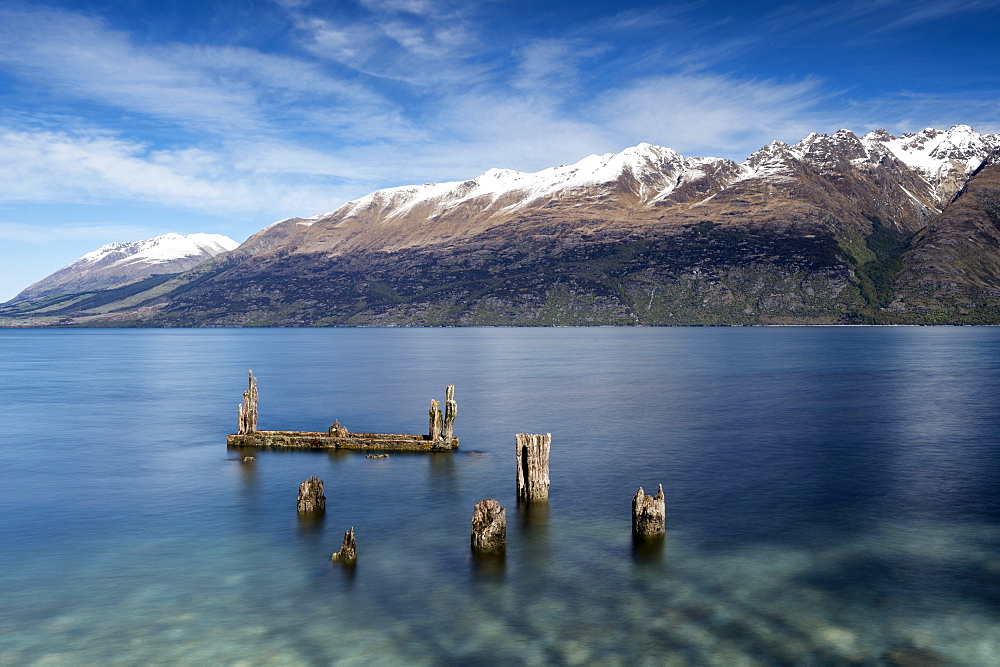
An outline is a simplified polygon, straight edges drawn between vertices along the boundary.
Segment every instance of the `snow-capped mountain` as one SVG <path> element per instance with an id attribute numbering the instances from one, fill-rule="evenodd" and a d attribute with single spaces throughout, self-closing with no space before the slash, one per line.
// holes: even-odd
<path id="1" fill-rule="evenodd" d="M 137 264 L 146 264 L 153 265 L 171 263 L 189 258 L 200 258 L 211 257 L 221 252 L 234 249 L 239 244 L 227 236 L 216 234 L 197 233 L 184 236 L 176 233 L 170 233 L 149 239 L 131 242 L 109 243 L 81 257 L 67 268 L 75 267 L 81 270 L 89 266 L 127 266 Z"/>
<path id="2" fill-rule="evenodd" d="M 778 141 L 757 151 L 741 164 L 721 158 L 685 157 L 670 149 L 644 143 L 613 154 L 591 155 L 575 163 L 530 173 L 494 168 L 470 180 L 397 187 L 379 190 L 345 204 L 336 210 L 307 219 L 295 218 L 276 223 L 251 238 L 240 251 L 246 256 L 269 251 L 340 254 L 361 249 L 390 251 L 452 243 L 510 225 L 537 227 L 543 210 L 546 225 L 560 218 L 580 226 L 641 224 L 669 212 L 681 219 L 709 214 L 703 205 L 746 204 L 753 193 L 765 188 L 770 203 L 800 196 L 802 182 L 816 183 L 815 178 L 856 179 L 849 199 L 870 198 L 866 210 L 848 215 L 865 225 L 865 215 L 888 219 L 900 217 L 899 228 L 919 228 L 948 202 L 987 155 L 1000 148 L 1000 135 L 981 135 L 961 124 L 946 131 L 928 130 L 896 138 L 881 129 L 860 138 L 847 129 L 831 135 L 813 133 L 793 145 Z M 756 215 L 745 206 L 737 206 L 728 215 Z"/>
<path id="3" fill-rule="evenodd" d="M 426 208 L 428 217 L 437 217 L 452 207 L 477 201 L 485 212 L 506 213 L 527 208 L 538 202 L 575 194 L 588 195 L 605 184 L 619 183 L 623 178 L 636 201 L 646 203 L 665 197 L 682 184 L 701 178 L 716 165 L 731 163 L 719 158 L 685 158 L 672 149 L 642 143 L 616 154 L 591 155 L 571 165 L 564 165 L 530 173 L 506 169 L 491 169 L 472 180 L 383 189 L 349 203 L 340 209 L 320 217 L 337 215 L 348 217 L 377 210 L 389 218 L 400 217 L 417 208 Z"/>
<path id="4" fill-rule="evenodd" d="M 345 253 L 353 249 L 392 251 L 436 244 L 448 244 L 512 224 L 522 224 L 543 209 L 555 216 L 571 216 L 585 221 L 599 216 L 612 220 L 644 214 L 670 199 L 684 201 L 694 195 L 706 196 L 733 180 L 746 169 L 732 161 L 720 158 L 687 158 L 670 149 L 643 143 L 618 153 L 591 155 L 571 165 L 563 165 L 531 173 L 505 169 L 491 169 L 471 180 L 396 187 L 379 190 L 347 203 L 336 210 L 307 219 L 295 218 L 275 223 L 248 240 L 238 251 L 246 256 L 267 251 L 314 253 Z"/>
<path id="5" fill-rule="evenodd" d="M 670 149 L 646 144 L 531 173 L 495 168 L 469 180 L 389 188 L 373 192 L 322 215 L 278 221 L 257 233 L 238 248 L 116 307 L 115 320 L 151 321 L 159 325 L 464 324 L 652 324 L 891 321 L 923 322 L 924 313 L 948 310 L 950 321 L 977 322 L 1000 309 L 1000 240 L 992 241 L 1000 209 L 990 194 L 999 172 L 1000 136 L 957 125 L 948 130 L 928 130 L 896 137 L 881 129 L 859 136 L 848 130 L 810 134 L 794 144 L 774 141 L 740 163 L 720 158 L 685 157 Z M 76 312 L 72 305 L 44 311 L 49 317 L 107 318 L 109 306 Z M 92 254 L 94 263 L 123 261 L 112 248 Z"/>
<path id="6" fill-rule="evenodd" d="M 886 159 L 895 159 L 918 174 L 925 180 L 938 203 L 945 202 L 957 192 L 956 185 L 981 165 L 988 156 L 1000 148 L 1000 134 L 979 134 L 967 125 L 956 125 L 945 131 L 928 128 L 918 133 L 908 133 L 896 138 L 883 129 L 872 131 L 860 138 L 845 128 L 832 135 L 812 133 L 793 146 L 777 141 L 755 153 L 743 164 L 751 169 L 744 177 L 774 173 L 777 165 L 793 160 L 807 162 L 821 168 L 843 166 L 848 162 L 855 166 L 885 166 Z"/>
<path id="7" fill-rule="evenodd" d="M 138 241 L 110 243 L 84 255 L 72 263 L 22 291 L 11 303 L 33 299 L 48 295 L 74 293 L 111 288 L 157 274 L 171 274 L 183 272 L 222 252 L 235 249 L 240 244 L 225 235 L 200 233 L 185 235 L 169 233 L 154 238 Z"/>

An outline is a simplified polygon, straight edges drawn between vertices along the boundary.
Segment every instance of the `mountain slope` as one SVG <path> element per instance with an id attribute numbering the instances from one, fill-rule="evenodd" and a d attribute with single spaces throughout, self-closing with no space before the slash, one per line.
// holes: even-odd
<path id="1" fill-rule="evenodd" d="M 28 287 L 11 300 L 10 304 L 35 300 L 39 298 L 116 288 L 158 274 L 173 274 L 186 271 L 222 252 L 236 248 L 239 244 L 227 236 L 216 234 L 193 234 L 185 236 L 171 232 L 148 240 L 107 244 L 81 257 L 69 265 Z"/>
<path id="2" fill-rule="evenodd" d="M 891 309 L 897 321 L 953 321 L 957 319 L 990 323 L 1000 321 L 1000 152 L 996 152 L 977 169 L 945 211 L 918 234 L 905 257 L 905 265 L 897 276 L 896 297 Z"/>
<path id="3" fill-rule="evenodd" d="M 920 262 L 940 261 L 958 267 L 977 246 L 961 245 L 957 257 L 944 257 L 933 240 L 962 223 L 949 212 L 990 169 L 981 165 L 1000 145 L 998 135 L 981 135 L 964 125 L 947 131 L 929 130 L 896 138 L 881 130 L 859 137 L 844 129 L 832 135 L 812 134 L 792 146 L 774 141 L 740 164 L 717 158 L 686 158 L 669 149 L 646 144 L 531 174 L 493 169 L 472 180 L 380 190 L 312 219 L 293 218 L 270 225 L 238 247 L 178 276 L 93 306 L 58 312 L 72 324 L 140 324 L 157 326 L 246 325 L 724 324 L 893 321 L 939 309 L 957 322 L 970 314 L 945 303 L 962 292 L 953 290 L 919 312 L 908 284 L 919 285 Z M 991 267 L 954 279 L 988 284 Z M 972 309 L 982 313 L 995 297 L 987 290 Z"/>

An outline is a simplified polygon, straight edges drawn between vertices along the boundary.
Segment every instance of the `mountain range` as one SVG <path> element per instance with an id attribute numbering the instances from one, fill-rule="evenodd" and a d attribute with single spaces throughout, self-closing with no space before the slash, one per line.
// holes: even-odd
<path id="1" fill-rule="evenodd" d="M 831 135 L 813 133 L 793 145 L 775 141 L 739 163 L 721 158 L 689 158 L 669 149 L 645 144 L 534 173 L 492 169 L 472 180 L 381 189 L 320 216 L 282 220 L 258 232 L 237 248 L 225 250 L 199 264 L 104 287 L 71 278 L 75 264 L 36 284 L 0 308 L 5 325 L 44 324 L 112 326 L 499 325 L 676 324 L 993 323 L 1000 321 L 1000 136 L 957 125 L 945 131 L 930 129 L 895 137 L 880 129 L 860 137 L 845 129 Z"/>

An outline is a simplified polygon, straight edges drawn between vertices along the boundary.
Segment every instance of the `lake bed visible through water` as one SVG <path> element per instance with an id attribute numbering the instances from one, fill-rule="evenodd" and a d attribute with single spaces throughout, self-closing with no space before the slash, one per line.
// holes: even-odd
<path id="1" fill-rule="evenodd" d="M 0 402 L 5 433 L 0 448 L 0 664 L 227 663 L 278 664 L 890 664 L 908 659 L 991 665 L 1000 653 L 1000 327 L 780 327 L 713 328 L 0 330 Z M 455 384 L 461 450 L 367 459 L 363 452 L 258 450 L 253 464 L 234 463 L 225 436 L 234 431 L 248 368 L 259 378 L 260 429 L 324 430 L 336 419 L 353 432 L 425 432 L 429 402 Z M 552 433 L 549 503 L 519 506 L 515 498 L 514 434 Z M 630 500 L 639 486 L 652 493 L 662 483 L 667 496 L 667 536 L 660 549 L 636 550 L 630 532 Z M 500 561 L 473 559 L 468 542 L 473 505 L 493 497 L 507 508 L 507 553 Z M 326 482 L 327 512 L 321 520 L 301 520 L 295 511 L 298 484 L 314 474 Z M 357 534 L 358 564 L 350 569 L 329 561 L 349 526 Z"/>

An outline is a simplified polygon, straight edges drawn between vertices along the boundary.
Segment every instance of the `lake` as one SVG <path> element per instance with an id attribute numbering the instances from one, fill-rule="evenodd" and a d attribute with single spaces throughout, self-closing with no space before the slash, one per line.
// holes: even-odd
<path id="1" fill-rule="evenodd" d="M 0 450 L 0 664 L 216 663 L 305 664 L 878 664 L 933 658 L 966 664 L 994 664 L 1000 652 L 1000 327 L 785 327 L 719 328 L 0 330 L 0 403 L 4 435 Z M 261 429 L 325 430 L 335 419 L 356 432 L 426 433 L 429 402 L 455 384 L 461 450 L 370 459 L 360 452 L 258 450 L 253 464 L 232 463 L 225 435 L 234 432 L 248 368 L 259 379 Z M 550 501 L 521 507 L 516 502 L 514 436 L 520 432 L 552 434 Z M 473 559 L 469 545 L 473 505 L 493 497 L 507 508 L 507 553 L 503 560 Z M 662 482 L 667 498 L 667 536 L 659 547 L 632 544 L 630 502 L 639 486 L 652 493 Z M 295 508 L 298 484 L 314 474 L 326 482 L 327 512 L 320 520 L 299 519 Z M 351 525 L 357 535 L 357 567 L 329 562 Z"/>

